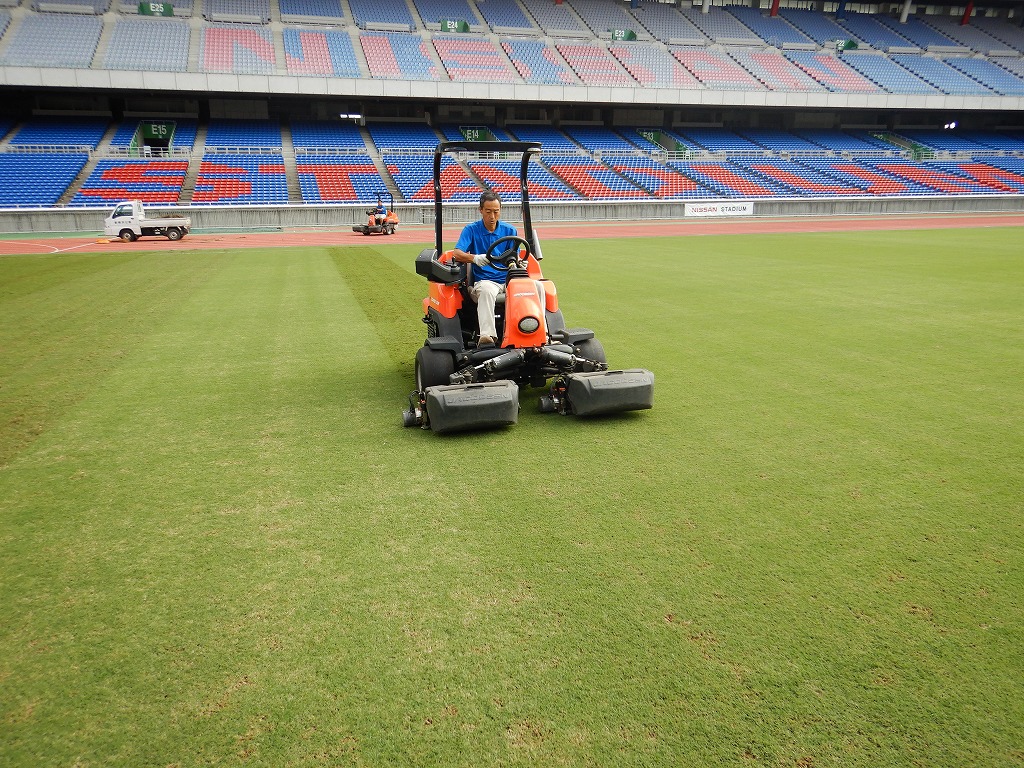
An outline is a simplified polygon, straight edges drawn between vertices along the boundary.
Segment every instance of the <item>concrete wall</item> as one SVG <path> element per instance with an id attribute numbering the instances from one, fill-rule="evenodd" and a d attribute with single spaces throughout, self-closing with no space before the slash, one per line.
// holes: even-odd
<path id="1" fill-rule="evenodd" d="M 1024 195 L 957 196 L 861 198 L 789 199 L 754 200 L 754 216 L 819 216 L 1001 212 L 1024 212 Z M 217 207 L 213 206 L 146 208 L 152 214 L 191 216 L 195 232 L 226 230 L 274 230 L 288 228 L 321 228 L 344 229 L 365 222 L 366 204 L 353 205 Z M 684 203 L 680 201 L 531 203 L 533 223 L 549 221 L 676 219 L 684 218 Z M 92 237 L 102 232 L 103 220 L 113 206 L 101 209 L 64 208 L 21 210 L 0 208 L 0 233 L 16 234 L 81 232 Z M 433 204 L 403 204 L 395 206 L 399 217 L 407 224 L 434 224 Z M 445 222 L 455 224 L 472 220 L 478 216 L 476 204 L 445 204 Z M 504 208 L 504 219 L 513 223 L 521 222 L 520 205 L 508 202 Z"/>

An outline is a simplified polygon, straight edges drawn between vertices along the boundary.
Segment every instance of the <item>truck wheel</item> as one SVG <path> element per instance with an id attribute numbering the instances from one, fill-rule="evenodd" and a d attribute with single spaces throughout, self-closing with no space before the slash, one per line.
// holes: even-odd
<path id="1" fill-rule="evenodd" d="M 418 350 L 415 360 L 415 372 L 416 390 L 422 391 L 429 387 L 449 384 L 449 376 L 455 372 L 455 365 L 452 353 L 438 350 L 434 350 L 424 346 Z"/>
<path id="2" fill-rule="evenodd" d="M 134 232 L 128 229 L 124 229 L 119 233 L 119 237 L 122 241 L 127 243 L 134 242 L 137 238 Z"/>
<path id="3" fill-rule="evenodd" d="M 177 241 L 181 239 L 182 235 L 181 231 L 177 228 L 171 227 L 166 232 L 166 236 L 168 240 L 173 241 Z"/>

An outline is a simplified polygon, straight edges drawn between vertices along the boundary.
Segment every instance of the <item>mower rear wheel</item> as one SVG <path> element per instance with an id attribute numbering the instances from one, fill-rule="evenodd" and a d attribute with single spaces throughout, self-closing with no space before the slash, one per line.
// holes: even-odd
<path id="1" fill-rule="evenodd" d="M 452 353 L 439 350 L 434 350 L 425 346 L 418 350 L 415 361 L 415 372 L 416 390 L 422 391 L 430 387 L 450 384 L 450 375 L 455 372 L 455 362 Z"/>
<path id="2" fill-rule="evenodd" d="M 595 338 L 591 338 L 578 343 L 575 348 L 577 356 L 599 363 L 607 364 L 606 355 L 603 346 L 600 341 Z"/>

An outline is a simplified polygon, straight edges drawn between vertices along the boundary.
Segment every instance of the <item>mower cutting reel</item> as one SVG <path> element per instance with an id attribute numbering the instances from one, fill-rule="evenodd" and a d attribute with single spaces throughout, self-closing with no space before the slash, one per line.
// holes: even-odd
<path id="1" fill-rule="evenodd" d="M 548 394 L 540 399 L 540 411 L 592 416 L 653 408 L 654 374 L 645 369 L 609 370 L 603 347 L 590 329 L 566 327 L 554 284 L 542 276 L 539 262 L 543 258 L 539 238 L 532 225 L 527 180 L 529 160 L 542 150 L 536 142 L 446 142 L 439 144 L 434 153 L 435 248 L 422 251 L 416 260 L 416 271 L 428 280 L 429 293 L 423 304 L 427 338 L 417 354 L 415 364 L 416 389 L 409 397 L 409 408 L 403 412 L 403 424 L 443 433 L 494 428 L 517 424 L 520 386 L 549 387 Z M 505 290 L 495 316 L 498 338 L 497 344 L 481 344 L 476 305 L 471 300 L 472 266 L 455 263 L 452 251 L 443 252 L 442 231 L 441 157 L 448 153 L 520 154 L 520 181 L 524 237 L 506 237 L 494 242 L 485 255 L 492 266 L 508 272 Z"/>

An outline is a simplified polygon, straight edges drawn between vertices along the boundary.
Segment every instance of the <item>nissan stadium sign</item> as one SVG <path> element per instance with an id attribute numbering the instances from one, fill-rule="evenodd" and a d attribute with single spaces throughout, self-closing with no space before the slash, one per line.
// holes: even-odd
<path id="1" fill-rule="evenodd" d="M 712 203 L 684 203 L 684 217 L 706 217 L 747 216 L 753 215 L 753 202 L 716 202 Z"/>

